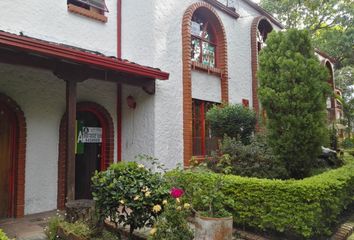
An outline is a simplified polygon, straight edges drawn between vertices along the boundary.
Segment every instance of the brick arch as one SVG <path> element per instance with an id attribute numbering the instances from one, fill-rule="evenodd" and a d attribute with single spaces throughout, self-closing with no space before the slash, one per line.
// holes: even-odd
<path id="1" fill-rule="evenodd" d="M 182 55 L 183 65 L 183 128 L 184 150 L 184 166 L 189 166 L 189 162 L 192 157 L 192 79 L 191 75 L 192 71 L 191 50 L 191 23 L 192 17 L 196 10 L 201 9 L 206 12 L 211 23 L 212 23 L 215 30 L 217 41 L 216 56 L 217 68 L 221 70 L 220 78 L 221 80 L 221 97 L 223 102 L 227 103 L 229 98 L 228 93 L 228 74 L 227 51 L 227 43 L 225 30 L 222 22 L 216 11 L 210 4 L 203 2 L 198 2 L 188 7 L 184 14 L 182 24 L 182 45 L 183 51 Z"/>
<path id="2" fill-rule="evenodd" d="M 335 91 L 334 72 L 333 67 L 330 61 L 326 59 L 325 59 L 321 61 L 321 65 L 323 65 L 328 70 L 329 74 L 328 84 L 330 85 L 333 92 L 335 92 Z M 334 97 L 332 95 L 330 98 L 331 106 L 331 108 L 329 112 L 329 120 L 332 121 L 336 120 L 335 105 L 336 105 L 335 101 L 336 101 Z"/>
<path id="3" fill-rule="evenodd" d="M 77 112 L 84 111 L 93 113 L 98 119 L 101 125 L 104 130 L 102 133 L 102 150 L 101 169 L 106 169 L 114 160 L 114 127 L 112 118 L 109 112 L 102 106 L 96 103 L 90 102 L 82 102 L 77 104 Z M 58 209 L 65 209 L 66 187 L 66 151 L 67 131 L 66 112 L 62 118 L 60 123 L 59 134 L 59 147 L 58 170 L 58 194 L 57 201 Z"/>
<path id="4" fill-rule="evenodd" d="M 271 24 L 267 18 L 263 16 L 258 16 L 253 19 L 251 26 L 251 56 L 252 78 L 252 98 L 253 108 L 258 115 L 260 110 L 258 95 L 257 93 L 258 87 L 257 73 L 258 67 L 258 56 L 257 35 L 257 30 L 260 23 L 266 24 L 269 29 L 268 33 L 272 31 L 273 29 L 272 25 Z"/>
<path id="5" fill-rule="evenodd" d="M 16 149 L 14 158 L 15 162 L 15 177 L 13 181 L 14 187 L 13 212 L 13 216 L 18 218 L 24 216 L 24 204 L 25 182 L 25 170 L 26 148 L 26 137 L 27 139 L 26 130 L 26 120 L 23 112 L 17 103 L 9 97 L 4 94 L 0 93 L 0 101 L 8 107 L 13 113 L 15 117 L 16 123 L 16 140 L 15 145 L 16 143 L 15 149 Z"/>

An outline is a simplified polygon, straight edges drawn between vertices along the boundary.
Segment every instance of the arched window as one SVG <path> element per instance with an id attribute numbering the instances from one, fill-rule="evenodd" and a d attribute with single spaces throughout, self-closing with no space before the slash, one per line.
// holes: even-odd
<path id="1" fill-rule="evenodd" d="M 266 45 L 266 41 L 268 33 L 269 33 L 272 31 L 272 27 L 268 21 L 264 19 L 262 19 L 259 23 L 257 29 L 256 37 L 257 39 L 257 45 L 258 55 L 262 48 L 264 48 Z"/>
<path id="2" fill-rule="evenodd" d="M 188 166 L 192 157 L 203 157 L 197 160 L 202 160 L 214 147 L 217 143 L 212 137 L 209 130 L 209 126 L 205 119 L 205 112 L 215 103 L 207 101 L 207 99 L 197 99 L 192 97 L 192 71 L 196 70 L 217 76 L 220 80 L 221 88 L 221 102 L 228 103 L 228 74 L 227 51 L 227 41 L 224 27 L 221 20 L 216 11 L 210 4 L 203 2 L 196 2 L 187 8 L 183 17 L 182 28 L 183 54 L 183 127 L 184 149 L 184 165 Z"/>
<path id="3" fill-rule="evenodd" d="M 262 110 L 259 102 L 257 93 L 258 87 L 258 82 L 256 74 L 258 69 L 258 56 L 260 52 L 266 45 L 266 41 L 268 34 L 274 29 L 270 23 L 266 18 L 262 16 L 258 16 L 253 20 L 251 28 L 251 37 L 252 65 L 251 63 L 252 69 L 252 92 L 253 98 L 252 96 L 253 107 L 256 112 L 261 115 L 264 121 L 266 119 L 265 114 Z"/>
<path id="4" fill-rule="evenodd" d="M 217 46 L 215 32 L 211 23 L 200 13 L 196 11 L 193 16 L 191 22 L 191 60 L 197 62 L 198 62 L 211 67 L 216 67 L 216 50 Z"/>

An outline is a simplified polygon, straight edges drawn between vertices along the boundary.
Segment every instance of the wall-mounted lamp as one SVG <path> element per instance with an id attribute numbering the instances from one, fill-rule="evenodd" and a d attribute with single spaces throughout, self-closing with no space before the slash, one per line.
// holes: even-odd
<path id="1" fill-rule="evenodd" d="M 134 109 L 135 109 L 137 104 L 133 96 L 129 95 L 127 98 L 127 104 L 129 108 Z"/>

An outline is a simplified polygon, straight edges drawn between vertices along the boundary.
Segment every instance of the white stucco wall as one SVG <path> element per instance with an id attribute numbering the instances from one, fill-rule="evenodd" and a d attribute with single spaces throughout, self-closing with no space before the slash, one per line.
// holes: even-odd
<path id="1" fill-rule="evenodd" d="M 77 14 L 72 13 L 67 10 L 67 0 L 47 0 L 43 1 L 35 0 L 0 0 L 0 30 L 10 32 L 18 35 L 21 33 L 27 36 L 53 42 L 66 44 L 94 51 L 97 51 L 109 56 L 116 56 L 117 48 L 117 0 L 105 0 L 109 11 L 106 15 L 108 19 L 107 23 L 103 23 Z"/>
<path id="2" fill-rule="evenodd" d="M 192 98 L 202 100 L 221 103 L 221 82 L 220 77 L 213 75 L 211 75 L 205 72 L 196 71 L 192 71 Z"/>
<path id="3" fill-rule="evenodd" d="M 27 129 L 26 155 L 25 178 L 25 214 L 28 214 L 51 210 L 57 208 L 57 183 L 58 161 L 59 128 L 61 119 L 66 109 L 65 96 L 65 82 L 55 77 L 51 72 L 24 67 L 13 66 L 5 64 L 0 64 L 0 92 L 12 98 L 20 107 L 24 113 L 26 119 Z M 108 110 L 113 120 L 115 128 L 114 131 L 116 137 L 116 92 L 115 84 L 111 83 L 94 80 L 88 80 L 78 84 L 78 101 L 90 101 L 98 103 Z"/>
<path id="4" fill-rule="evenodd" d="M 137 155 L 144 154 L 151 156 L 154 156 L 154 143 L 155 133 L 154 110 L 154 96 L 149 95 L 143 91 L 141 87 L 136 87 L 125 85 L 123 85 L 122 92 L 122 159 L 125 161 L 133 161 Z M 136 109 L 129 108 L 127 104 L 127 96 L 132 96 L 136 102 Z"/>
<path id="5" fill-rule="evenodd" d="M 170 73 L 169 81 L 157 81 L 156 93 L 154 97 L 154 150 L 154 155 L 169 167 L 173 167 L 178 163 L 183 164 L 183 117 L 182 64 L 182 20 L 184 12 L 189 6 L 199 1 L 193 0 L 186 0 L 182 1 L 170 0 L 159 1 L 153 0 L 149 1 L 142 1 L 138 4 L 134 1 L 123 1 L 122 28 L 122 57 L 146 65 L 162 68 L 162 70 Z M 237 20 L 218 10 L 217 11 L 225 27 L 228 46 L 229 92 L 230 102 L 240 103 L 242 98 L 249 99 L 252 105 L 251 57 L 250 38 L 250 31 L 252 19 L 260 14 L 251 8 L 242 1 L 238 1 L 241 17 Z M 220 99 L 220 87 L 211 84 L 209 91 L 205 91 L 207 82 L 214 76 L 206 76 L 207 81 L 202 83 L 201 72 L 193 72 L 193 96 L 199 99 L 212 100 Z M 134 32 L 138 25 L 139 30 Z M 198 84 L 201 88 L 197 89 Z M 123 156 L 125 151 L 123 147 Z"/>

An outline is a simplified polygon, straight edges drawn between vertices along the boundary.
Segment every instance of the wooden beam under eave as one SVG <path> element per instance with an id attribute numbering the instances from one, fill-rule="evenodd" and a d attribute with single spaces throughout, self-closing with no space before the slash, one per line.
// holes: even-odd
<path id="1" fill-rule="evenodd" d="M 67 154 L 67 173 L 66 177 L 67 187 L 67 201 L 75 200 L 75 137 L 76 115 L 77 89 L 77 81 L 67 80 L 66 83 L 66 99 L 67 121 L 67 140 L 66 144 Z"/>

